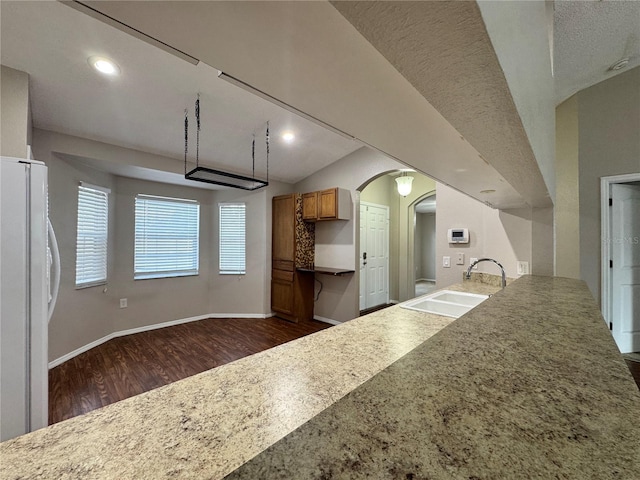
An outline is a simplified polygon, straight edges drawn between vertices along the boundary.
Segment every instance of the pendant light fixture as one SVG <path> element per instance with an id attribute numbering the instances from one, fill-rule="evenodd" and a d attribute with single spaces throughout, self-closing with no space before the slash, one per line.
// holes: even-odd
<path id="1" fill-rule="evenodd" d="M 255 133 L 252 142 L 252 176 L 250 177 L 201 166 L 199 164 L 199 141 L 201 125 L 200 122 L 200 96 L 199 93 L 195 104 L 196 128 L 196 167 L 187 172 L 188 134 L 188 110 L 185 109 L 184 131 L 185 139 L 185 153 L 184 157 L 185 171 L 185 179 L 252 191 L 262 188 L 268 185 L 270 140 L 269 133 L 269 122 L 267 122 L 265 135 L 266 151 L 266 181 L 255 177 Z"/>
<path id="2" fill-rule="evenodd" d="M 395 179 L 397 186 L 398 192 L 401 196 L 405 197 L 411 193 L 412 187 L 412 182 L 415 177 L 407 175 L 407 172 L 403 172 L 400 176 Z"/>

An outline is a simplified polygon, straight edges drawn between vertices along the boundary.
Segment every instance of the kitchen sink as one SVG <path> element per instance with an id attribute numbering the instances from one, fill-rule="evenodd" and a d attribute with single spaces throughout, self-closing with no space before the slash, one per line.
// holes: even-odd
<path id="1" fill-rule="evenodd" d="M 474 294 L 470 293 L 447 290 L 442 290 L 429 295 L 416 298 L 400 304 L 401 308 L 419 311 L 457 318 L 463 315 L 488 298 L 487 295 Z"/>

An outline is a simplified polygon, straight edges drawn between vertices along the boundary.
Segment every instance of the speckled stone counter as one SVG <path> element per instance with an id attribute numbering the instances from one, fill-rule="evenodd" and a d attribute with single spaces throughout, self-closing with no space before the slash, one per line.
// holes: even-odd
<path id="1" fill-rule="evenodd" d="M 451 323 L 453 319 L 404 309 L 394 306 L 163 387 L 0 444 L 0 479 L 36 478 L 49 479 L 102 479 L 221 478 L 285 436 Z M 500 288 L 472 282 L 455 288 L 477 293 L 491 294 Z"/>
<path id="2" fill-rule="evenodd" d="M 230 475 L 228 479 L 478 479 L 640 479 L 640 395 L 584 283 L 562 278 L 523 277 L 455 322 Z"/>
<path id="3" fill-rule="evenodd" d="M 342 478 L 639 478 L 640 396 L 584 284 L 569 280 L 528 277 L 518 280 L 459 320 L 391 307 L 84 415 L 0 444 L 0 478 L 103 479 L 221 478 L 231 473 L 231 478 L 271 479 Z M 499 291 L 499 287 L 471 282 L 451 289 L 490 294 Z"/>

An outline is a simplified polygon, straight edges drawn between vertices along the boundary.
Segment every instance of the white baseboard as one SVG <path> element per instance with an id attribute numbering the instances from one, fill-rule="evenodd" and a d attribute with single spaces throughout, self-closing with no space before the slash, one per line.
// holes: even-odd
<path id="1" fill-rule="evenodd" d="M 256 318 L 263 319 L 271 317 L 275 315 L 274 313 L 264 314 L 249 314 L 227 313 L 217 313 L 213 314 L 209 314 L 202 317 L 205 318 Z M 182 323 L 187 323 L 185 322 L 179 322 Z M 190 321 L 192 320 L 187 320 Z"/>
<path id="2" fill-rule="evenodd" d="M 244 314 L 230 313 L 226 314 L 216 313 L 208 314 L 169 321 L 161 323 L 114 332 L 81 347 L 48 363 L 48 368 L 51 369 L 78 355 L 98 346 L 112 339 L 119 337 L 172 326 L 211 318 L 268 318 L 274 314 Z"/>
<path id="3" fill-rule="evenodd" d="M 396 304 L 400 303 L 399 300 L 391 299 L 389 300 L 389 304 L 395 305 Z"/>
<path id="4" fill-rule="evenodd" d="M 320 316 L 314 315 L 313 319 L 319 321 L 333 325 L 339 325 L 344 322 L 342 322 L 324 317 Z"/>

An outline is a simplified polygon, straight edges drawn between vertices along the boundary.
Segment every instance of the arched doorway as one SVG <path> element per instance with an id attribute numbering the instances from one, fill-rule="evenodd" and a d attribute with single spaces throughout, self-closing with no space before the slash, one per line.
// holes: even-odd
<path id="1" fill-rule="evenodd" d="M 417 172 L 410 173 L 414 178 L 412 191 L 406 197 L 399 195 L 395 178 L 402 173 L 399 169 L 392 172 L 387 172 L 371 179 L 359 188 L 358 223 L 357 230 L 361 236 L 358 242 L 358 274 L 361 299 L 373 281 L 379 281 L 378 286 L 382 286 L 384 281 L 377 275 L 372 281 L 365 270 L 369 266 L 370 255 L 367 250 L 368 234 L 363 240 L 363 228 L 367 228 L 368 222 L 362 222 L 362 207 L 388 207 L 388 263 L 387 278 L 388 292 L 381 304 L 401 302 L 415 296 L 414 234 L 415 236 L 415 205 L 426 197 L 435 193 L 435 182 L 427 176 Z M 360 301 L 361 310 L 372 307 L 368 303 Z M 376 302 L 381 302 L 383 296 L 379 295 Z M 366 252 L 368 258 L 363 258 Z"/>
<path id="2" fill-rule="evenodd" d="M 414 285 L 414 296 L 419 296 L 427 294 L 436 289 L 436 194 L 431 195 L 427 195 L 417 201 L 414 207 L 415 214 L 414 231 L 414 270 L 415 274 Z"/>

